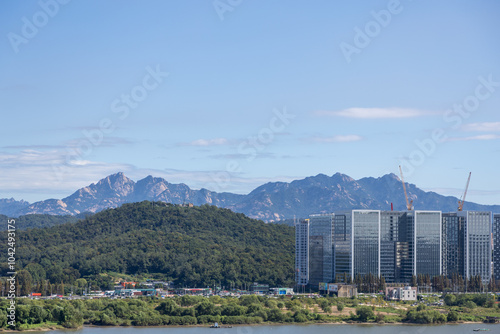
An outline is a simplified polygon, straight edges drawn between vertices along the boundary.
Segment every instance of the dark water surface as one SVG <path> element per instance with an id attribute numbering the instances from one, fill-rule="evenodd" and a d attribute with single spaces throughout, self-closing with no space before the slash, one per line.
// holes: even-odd
<path id="1" fill-rule="evenodd" d="M 69 334 L 203 334 L 207 333 L 216 334 L 260 334 L 264 333 L 281 334 L 315 334 L 338 333 L 361 334 L 428 334 L 432 333 L 447 334 L 476 333 L 500 333 L 500 324 L 493 325 L 489 324 L 474 324 L 440 325 L 427 326 L 415 325 L 339 325 L 334 324 L 330 325 L 273 325 L 269 326 L 265 325 L 253 326 L 235 326 L 232 328 L 213 329 L 205 327 L 85 327 L 79 330 L 55 331 L 52 333 Z M 473 329 L 482 328 L 491 329 L 487 332 L 474 332 Z"/>

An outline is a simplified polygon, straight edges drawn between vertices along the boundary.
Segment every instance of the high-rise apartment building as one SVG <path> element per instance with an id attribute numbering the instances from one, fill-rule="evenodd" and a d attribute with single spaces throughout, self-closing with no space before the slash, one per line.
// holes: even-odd
<path id="1" fill-rule="evenodd" d="M 493 276 L 498 283 L 500 280 L 500 214 L 496 214 L 494 215 L 493 224 L 493 231 L 492 235 L 493 239 Z"/>
<path id="2" fill-rule="evenodd" d="M 308 284 L 309 276 L 309 268 L 308 270 L 309 262 L 309 221 L 308 219 L 302 220 L 297 224 L 295 226 L 295 248 L 296 252 L 295 261 L 295 280 L 298 285 L 304 286 Z"/>

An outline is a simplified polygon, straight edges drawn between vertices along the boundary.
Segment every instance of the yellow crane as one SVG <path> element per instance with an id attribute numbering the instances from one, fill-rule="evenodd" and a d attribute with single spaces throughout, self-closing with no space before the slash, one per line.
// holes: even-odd
<path id="1" fill-rule="evenodd" d="M 462 197 L 458 202 L 458 211 L 462 211 L 466 196 L 469 185 L 470 180 L 471 176 L 471 172 L 470 172 L 467 180 L 465 189 Z"/>
<path id="2" fill-rule="evenodd" d="M 405 184 L 402 169 L 400 165 L 399 167 L 401 178 L 402 183 L 404 191 L 406 202 L 408 212 L 409 211 L 413 210 L 413 204 L 412 206 L 413 200 L 409 201 L 407 193 Z"/>

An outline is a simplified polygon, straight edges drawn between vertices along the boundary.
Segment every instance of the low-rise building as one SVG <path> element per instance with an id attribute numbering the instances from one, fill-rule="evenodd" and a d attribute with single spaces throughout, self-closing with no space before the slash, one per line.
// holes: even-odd
<path id="1" fill-rule="evenodd" d="M 136 296 L 154 296 L 159 295 L 159 292 L 155 289 L 122 289 L 118 290 L 115 290 L 114 295 L 115 296 L 129 297 Z M 104 292 L 103 295 L 104 297 Z"/>
<path id="2" fill-rule="evenodd" d="M 269 286 L 268 284 L 264 284 L 256 283 L 256 282 L 249 286 L 249 291 L 253 293 L 265 294 L 269 292 Z"/>
<path id="3" fill-rule="evenodd" d="M 408 286 L 404 287 L 387 287 L 385 293 L 386 299 L 388 300 L 392 300 L 403 301 L 408 300 L 410 301 L 417 300 L 417 287 L 413 287 Z"/>
<path id="4" fill-rule="evenodd" d="M 180 289 L 176 289 L 175 292 L 176 294 L 183 295 L 211 295 L 212 293 L 212 289 L 210 288 L 182 288 Z"/>
<path id="5" fill-rule="evenodd" d="M 294 288 L 270 288 L 269 291 L 271 294 L 276 295 L 290 295 L 294 294 L 293 289 Z"/>
<path id="6" fill-rule="evenodd" d="M 319 286 L 319 292 L 322 294 L 337 295 L 335 296 L 339 297 L 349 298 L 357 296 L 357 289 L 356 285 L 345 284 L 341 283 L 320 283 Z"/>

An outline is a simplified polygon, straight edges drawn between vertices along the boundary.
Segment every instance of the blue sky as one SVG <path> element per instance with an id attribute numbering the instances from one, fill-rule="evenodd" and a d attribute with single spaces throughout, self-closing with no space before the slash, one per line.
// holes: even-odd
<path id="1" fill-rule="evenodd" d="M 498 1 L 296 1 L 234 0 L 142 1 L 100 1 L 60 0 L 22 1 L 6 0 L 0 4 L 0 116 L 0 196 L 31 201 L 68 196 L 77 189 L 121 170 L 135 181 L 150 174 L 197 188 L 245 193 L 268 181 L 288 181 L 322 173 L 329 175 L 339 172 L 357 178 L 397 173 L 401 163 L 407 182 L 447 195 L 461 196 L 469 170 L 472 177 L 467 200 L 488 204 L 500 204 L 500 186 L 497 173 L 500 158 L 500 26 Z"/>

